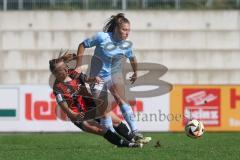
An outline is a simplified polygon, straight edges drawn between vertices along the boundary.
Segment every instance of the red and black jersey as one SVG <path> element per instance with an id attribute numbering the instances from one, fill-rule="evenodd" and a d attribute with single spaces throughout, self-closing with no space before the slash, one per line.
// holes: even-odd
<path id="1" fill-rule="evenodd" d="M 53 88 L 53 93 L 55 94 L 57 102 L 60 103 L 65 101 L 68 105 L 71 110 L 75 112 L 85 112 L 91 108 L 96 106 L 95 105 L 92 98 L 92 95 L 88 92 L 86 87 L 85 86 L 86 75 L 85 75 L 82 73 L 80 74 L 73 70 L 69 70 L 68 73 L 72 80 L 67 82 L 60 82 L 56 80 L 54 85 Z"/>

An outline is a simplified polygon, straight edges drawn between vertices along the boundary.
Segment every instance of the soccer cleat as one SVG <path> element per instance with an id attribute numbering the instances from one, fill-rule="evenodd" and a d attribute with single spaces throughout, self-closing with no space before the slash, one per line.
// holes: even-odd
<path id="1" fill-rule="evenodd" d="M 141 143 L 145 144 L 149 143 L 152 139 L 151 137 L 145 137 L 140 133 L 136 132 L 135 134 L 134 132 L 134 138 L 133 136 L 132 142 Z"/>
<path id="2" fill-rule="evenodd" d="M 129 143 L 129 147 L 132 148 L 142 148 L 143 146 L 143 144 L 141 143 Z"/>
<path id="3" fill-rule="evenodd" d="M 151 137 L 142 137 L 144 138 L 140 139 L 137 141 L 136 142 L 145 144 L 149 143 L 152 139 Z"/>
<path id="4" fill-rule="evenodd" d="M 133 141 L 136 142 L 139 140 L 144 138 L 142 134 L 138 132 L 134 132 L 136 133 L 133 133 Z"/>

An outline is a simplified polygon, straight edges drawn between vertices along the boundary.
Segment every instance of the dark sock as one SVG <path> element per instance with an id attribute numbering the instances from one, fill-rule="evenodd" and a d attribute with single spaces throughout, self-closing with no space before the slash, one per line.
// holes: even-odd
<path id="1" fill-rule="evenodd" d="M 108 130 L 104 136 L 105 140 L 106 139 L 111 143 L 118 146 L 119 147 L 129 147 L 129 142 L 120 138 L 117 134 L 112 132 L 113 131 Z"/>
<path id="2" fill-rule="evenodd" d="M 114 127 L 115 131 L 121 136 L 123 136 L 126 140 L 131 141 L 133 139 L 134 135 L 131 133 L 126 125 L 127 124 L 125 124 L 121 122 L 118 126 Z"/>

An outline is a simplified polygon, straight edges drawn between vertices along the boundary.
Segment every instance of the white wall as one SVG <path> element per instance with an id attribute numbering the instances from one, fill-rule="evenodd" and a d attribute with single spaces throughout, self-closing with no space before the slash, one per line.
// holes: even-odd
<path id="1" fill-rule="evenodd" d="M 163 78 L 168 81 L 175 84 L 234 84 L 239 83 L 240 75 L 240 63 L 238 63 L 240 56 L 240 11 L 129 11 L 125 13 L 131 22 L 132 32 L 129 39 L 134 43 L 134 50 L 139 62 L 147 62 L 160 63 L 168 67 L 169 71 Z M 0 73 L 0 84 L 47 84 L 49 75 L 48 66 L 48 60 L 57 56 L 60 49 L 67 49 L 76 50 L 79 44 L 84 38 L 89 37 L 95 32 L 101 30 L 106 19 L 108 19 L 112 14 L 116 14 L 119 11 L 72 11 L 41 11 L 37 12 L 27 11 L 0 12 L 0 62 L 1 66 Z M 88 50 L 88 54 L 91 54 L 92 50 Z"/>

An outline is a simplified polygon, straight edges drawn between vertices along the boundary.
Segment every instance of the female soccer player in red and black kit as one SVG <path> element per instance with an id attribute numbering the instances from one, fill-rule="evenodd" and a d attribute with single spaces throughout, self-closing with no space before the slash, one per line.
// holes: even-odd
<path id="1" fill-rule="evenodd" d="M 117 134 L 106 128 L 100 125 L 97 120 L 94 120 L 95 117 L 100 117 L 102 113 L 97 110 L 98 108 L 102 109 L 104 107 L 96 107 L 91 95 L 87 90 L 85 86 L 85 82 L 90 83 L 99 83 L 100 79 L 96 77 L 92 78 L 88 78 L 87 76 L 82 73 L 78 73 L 72 70 L 68 70 L 67 66 L 64 62 L 64 57 L 60 57 L 62 58 L 54 59 L 49 61 L 50 69 L 56 79 L 53 87 L 53 91 L 56 97 L 57 102 L 61 108 L 75 125 L 84 131 L 102 136 L 106 139 L 111 143 L 120 147 L 141 147 L 144 145 L 141 143 L 134 143 L 124 139 L 120 138 Z M 133 137 L 129 137 L 127 127 L 121 123 L 116 127 L 116 131 L 120 131 L 118 133 L 127 139 L 131 139 Z"/>

